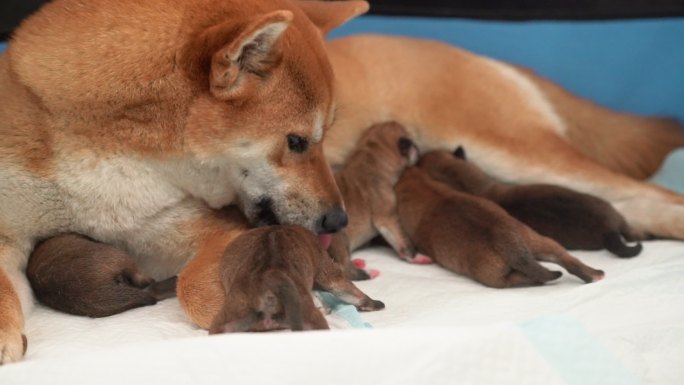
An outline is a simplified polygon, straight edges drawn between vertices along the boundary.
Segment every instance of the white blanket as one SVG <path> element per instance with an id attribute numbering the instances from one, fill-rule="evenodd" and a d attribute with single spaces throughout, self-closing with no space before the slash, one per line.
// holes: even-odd
<path id="1" fill-rule="evenodd" d="M 646 243 L 643 255 L 623 261 L 605 252 L 574 252 L 586 263 L 607 272 L 604 281 L 587 285 L 567 273 L 558 281 L 541 287 L 502 290 L 490 289 L 434 266 L 415 266 L 400 261 L 383 247 L 358 251 L 354 257 L 365 258 L 369 266 L 381 270 L 379 278 L 358 285 L 372 297 L 383 300 L 388 307 L 383 311 L 361 314 L 375 329 L 292 333 L 287 332 L 209 336 L 189 323 L 175 299 L 104 319 L 91 319 L 61 314 L 38 306 L 27 320 L 29 348 L 25 361 L 0 368 L 0 384 L 187 384 L 222 383 L 279 384 L 287 383 L 346 384 L 364 383 L 383 384 L 587 384 L 682 384 L 684 371 L 684 242 L 659 241 Z M 348 324 L 336 314 L 327 317 L 334 328 L 343 329 Z"/>

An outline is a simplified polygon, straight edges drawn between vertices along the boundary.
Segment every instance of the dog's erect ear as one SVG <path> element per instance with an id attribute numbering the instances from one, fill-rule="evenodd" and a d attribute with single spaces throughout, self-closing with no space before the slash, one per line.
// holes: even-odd
<path id="1" fill-rule="evenodd" d="M 252 84 L 244 79 L 251 74 L 262 78 L 275 66 L 280 62 L 282 55 L 277 45 L 293 17 L 292 11 L 280 10 L 259 17 L 249 23 L 239 32 L 237 37 L 218 49 L 212 56 L 209 76 L 210 90 L 215 97 L 224 100 L 237 97 L 245 93 Z M 219 25 L 212 28 L 219 30 L 207 32 L 219 34 L 223 32 L 229 32 L 229 27 L 225 25 Z"/>
<path id="2" fill-rule="evenodd" d="M 453 155 L 456 157 L 461 159 L 466 160 L 466 154 L 464 149 L 463 146 L 459 146 L 454 150 Z"/>
<path id="3" fill-rule="evenodd" d="M 299 0 L 297 3 L 308 17 L 321 31 L 325 37 L 330 31 L 351 19 L 367 12 L 369 8 L 368 1 L 331 1 L 309 0 Z"/>
<path id="4" fill-rule="evenodd" d="M 408 162 L 407 162 L 409 166 L 413 166 L 417 163 L 419 156 L 419 151 L 417 147 L 414 142 L 410 139 L 405 137 L 401 137 L 398 142 L 399 151 L 402 156 L 406 158 Z"/>

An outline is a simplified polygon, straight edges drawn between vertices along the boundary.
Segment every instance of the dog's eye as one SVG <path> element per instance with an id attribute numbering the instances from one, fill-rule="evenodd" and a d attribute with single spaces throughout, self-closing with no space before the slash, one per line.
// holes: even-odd
<path id="1" fill-rule="evenodd" d="M 288 146 L 291 151 L 298 153 L 302 153 L 307 150 L 309 144 L 307 139 L 298 135 L 294 134 L 287 135 Z"/>

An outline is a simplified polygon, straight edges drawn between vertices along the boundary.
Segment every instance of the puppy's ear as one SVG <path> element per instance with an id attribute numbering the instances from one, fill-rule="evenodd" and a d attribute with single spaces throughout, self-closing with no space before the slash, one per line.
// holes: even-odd
<path id="1" fill-rule="evenodd" d="M 398 142 L 398 146 L 400 154 L 408 160 L 408 165 L 411 166 L 415 165 L 417 163 L 419 156 L 419 150 L 415 144 L 412 140 L 405 137 L 401 137 Z"/>
<path id="2" fill-rule="evenodd" d="M 347 21 L 368 11 L 369 5 L 367 1 L 330 1 L 308 0 L 299 0 L 297 3 L 308 17 L 321 31 L 324 36 L 328 34 L 333 29 L 347 22 Z"/>
<path id="3" fill-rule="evenodd" d="M 463 146 L 459 146 L 454 150 L 453 155 L 456 157 L 461 159 L 466 160 L 466 154 L 464 149 Z"/>

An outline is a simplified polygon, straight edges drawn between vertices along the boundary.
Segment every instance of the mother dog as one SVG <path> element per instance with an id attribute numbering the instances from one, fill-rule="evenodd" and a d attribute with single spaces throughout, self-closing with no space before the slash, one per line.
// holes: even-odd
<path id="1" fill-rule="evenodd" d="M 128 250 L 146 272 L 157 278 L 176 274 L 187 261 L 215 251 L 220 254 L 234 233 L 229 231 L 230 223 L 212 210 L 236 202 L 251 221 L 300 224 L 317 233 L 333 232 L 346 225 L 346 213 L 322 149 L 322 138 L 334 118 L 333 75 L 323 44 L 323 33 L 367 9 L 366 2 L 329 3 L 288 0 L 143 0 L 55 0 L 44 7 L 19 27 L 6 53 L 0 57 L 0 310 L 0 364 L 20 359 L 25 345 L 22 310 L 26 313 L 32 301 L 23 270 L 36 240 L 71 230 Z"/>

